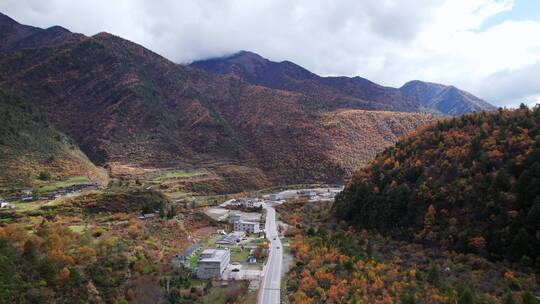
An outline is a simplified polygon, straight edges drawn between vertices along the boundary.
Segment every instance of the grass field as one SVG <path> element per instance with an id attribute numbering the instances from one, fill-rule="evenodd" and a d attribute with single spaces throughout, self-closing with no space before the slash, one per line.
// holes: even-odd
<path id="1" fill-rule="evenodd" d="M 228 303 L 232 303 L 232 297 L 235 295 L 239 295 L 239 296 L 243 294 L 247 291 L 247 287 L 248 283 L 244 281 L 231 281 L 227 286 L 215 287 L 210 289 L 209 294 L 205 295 L 202 301 L 203 303 L 214 304 Z"/>
<path id="2" fill-rule="evenodd" d="M 182 178 L 191 177 L 201 175 L 207 173 L 204 171 L 199 170 L 197 171 L 190 171 L 178 170 L 174 170 L 172 171 L 165 171 L 161 174 L 153 178 L 154 181 L 158 181 L 163 179 L 167 179 Z"/>
<path id="3" fill-rule="evenodd" d="M 69 229 L 74 232 L 80 234 L 81 234 L 85 231 L 86 227 L 86 225 L 72 225 L 68 227 L 70 228 Z"/>
<path id="4" fill-rule="evenodd" d="M 166 172 L 163 176 L 163 178 L 167 179 L 168 178 L 174 178 L 185 177 L 189 177 L 197 175 L 199 175 L 199 173 L 197 172 L 176 171 L 169 171 L 171 172 Z"/>
<path id="5" fill-rule="evenodd" d="M 205 242 L 206 249 L 207 248 L 215 248 L 216 244 L 215 244 L 217 240 L 222 236 L 218 234 L 212 234 Z"/>
<path id="6" fill-rule="evenodd" d="M 57 190 L 59 188 L 63 187 L 67 187 L 78 184 L 90 183 L 91 182 L 89 178 L 85 176 L 79 176 L 75 177 L 71 177 L 63 181 L 60 181 L 45 185 L 38 188 L 35 190 L 39 193 L 50 192 Z"/>
<path id="7" fill-rule="evenodd" d="M 247 262 L 247 259 L 249 255 L 250 250 L 249 249 L 245 249 L 243 250 L 239 247 L 234 247 L 230 249 L 231 256 L 230 261 L 232 262 L 236 262 L 243 263 Z"/>
<path id="8" fill-rule="evenodd" d="M 21 212 L 36 210 L 47 204 L 47 201 L 43 200 L 39 200 L 35 201 L 27 202 L 19 201 L 13 202 L 11 203 L 15 206 L 15 210 Z"/>
<path id="9" fill-rule="evenodd" d="M 199 251 L 198 253 L 194 254 L 190 259 L 189 264 L 189 268 L 193 270 L 194 269 L 197 267 L 199 258 L 200 258 L 201 254 Z"/>

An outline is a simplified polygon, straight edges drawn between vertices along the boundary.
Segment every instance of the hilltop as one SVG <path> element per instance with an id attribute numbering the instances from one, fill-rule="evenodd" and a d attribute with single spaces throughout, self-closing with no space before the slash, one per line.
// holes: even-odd
<path id="1" fill-rule="evenodd" d="M 342 194 L 338 196 L 334 208 L 336 216 L 358 227 L 376 229 L 381 232 L 447 250 L 468 253 L 476 253 L 494 260 L 503 259 L 520 262 L 524 265 L 537 267 L 540 254 L 540 203 L 539 199 L 540 157 L 540 107 L 531 110 L 524 106 L 514 111 L 503 110 L 493 113 L 471 114 L 438 122 L 422 131 L 397 142 L 395 146 L 387 149 L 367 167 L 358 172 Z"/>

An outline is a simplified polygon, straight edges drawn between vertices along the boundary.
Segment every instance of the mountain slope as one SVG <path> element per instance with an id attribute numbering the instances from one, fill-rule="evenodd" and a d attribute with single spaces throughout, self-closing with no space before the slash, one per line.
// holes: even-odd
<path id="1" fill-rule="evenodd" d="M 52 179 L 62 179 L 72 176 L 86 176 L 96 180 L 101 179 L 104 172 L 94 166 L 72 140 L 56 130 L 52 127 L 43 113 L 36 107 L 7 91 L 0 89 L 0 118 L 3 123 L 0 126 L 0 188 L 11 186 L 28 186 L 39 183 L 38 176 L 41 172 L 49 173 Z"/>
<path id="2" fill-rule="evenodd" d="M 458 115 L 469 112 L 492 111 L 496 109 L 493 106 L 481 99 L 467 92 L 458 89 L 452 86 L 445 86 L 440 84 L 417 81 L 409 81 L 399 89 L 402 94 L 421 102 L 422 106 L 428 109 L 434 109 L 439 112 L 451 115 Z"/>
<path id="3" fill-rule="evenodd" d="M 5 53 L 0 58 L 3 64 L 0 73 L 9 78 L 6 83 L 28 91 L 47 111 L 55 124 L 74 138 L 95 162 L 102 164 L 109 162 L 132 162 L 142 165 L 167 165 L 176 161 L 201 161 L 213 159 L 244 161 L 271 171 L 292 167 L 297 169 L 291 179 L 318 178 L 321 174 L 337 176 L 335 169 L 330 169 L 327 174 L 319 170 L 306 169 L 298 160 L 303 160 L 307 164 L 327 161 L 322 151 L 307 150 L 297 146 L 296 142 L 310 141 L 317 146 L 324 146 L 324 136 L 315 132 L 312 122 L 302 110 L 298 102 L 300 95 L 248 85 L 235 79 L 216 77 L 174 64 L 139 46 L 108 34 L 100 34 L 78 43 L 65 45 L 60 49 L 42 48 Z M 275 138 L 288 138 L 279 142 Z M 332 164 L 326 163 L 327 167 L 332 168 Z"/>
<path id="4" fill-rule="evenodd" d="M 530 110 L 524 107 L 514 111 L 501 110 L 496 113 L 472 114 L 439 122 L 423 131 L 398 142 L 395 147 L 388 149 L 374 160 L 370 166 L 360 171 L 335 202 L 335 213 L 341 218 L 360 227 L 373 228 L 408 239 L 413 239 L 447 250 L 479 253 L 494 259 L 505 258 L 533 265 L 540 255 L 540 108 Z"/>
<path id="5" fill-rule="evenodd" d="M 369 163 L 377 154 L 381 152 L 387 147 L 392 145 L 402 137 L 413 132 L 418 129 L 435 122 L 438 118 L 433 115 L 418 113 L 395 112 L 354 110 L 337 110 L 339 111 L 325 113 L 322 118 L 320 123 L 325 132 L 330 135 L 330 139 L 332 147 L 332 156 L 335 162 L 346 170 L 346 176 L 352 176 L 355 171 Z"/>
<path id="6" fill-rule="evenodd" d="M 0 13 L 0 33 L 3 33 L 0 37 L 0 51 L 5 50 L 11 50 L 28 48 L 49 46 L 53 46 L 79 40 L 83 38 L 83 35 L 72 33 L 66 29 L 59 26 L 55 26 L 45 29 L 20 24 L 6 15 Z"/>
<path id="7" fill-rule="evenodd" d="M 44 109 L 53 124 L 74 139 L 91 160 L 98 164 L 109 166 L 114 173 L 116 167 L 180 168 L 202 166 L 213 163 L 236 164 L 262 170 L 271 183 L 337 182 L 343 180 L 352 169 L 339 160 L 340 151 L 333 135 L 321 126 L 321 121 L 332 109 L 327 107 L 326 99 L 290 91 L 278 90 L 252 84 L 232 76 L 215 74 L 176 64 L 136 44 L 111 34 L 101 33 L 91 37 L 76 35 L 76 39 L 65 33 L 67 38 L 60 43 L 50 43 L 47 33 L 37 30 L 40 43 L 23 48 L 11 48 L 0 52 L 0 84 L 16 89 Z M 417 120 L 416 115 L 409 115 L 411 121 Z M 363 154 L 352 158 L 365 159 Z M 398 130 L 395 134 L 403 134 L 405 130 Z M 351 159 L 350 164 L 358 163 Z"/>
<path id="8" fill-rule="evenodd" d="M 193 62 L 191 66 L 219 74 L 228 74 L 236 76 L 251 83 L 279 89 L 294 91 L 309 95 L 318 99 L 329 99 L 325 106 L 333 109 L 340 108 L 351 108 L 370 110 L 383 110 L 417 112 L 424 111 L 441 113 L 447 115 L 458 115 L 470 112 L 489 111 L 496 110 L 493 106 L 469 93 L 462 91 L 450 86 L 417 81 L 411 81 L 399 89 L 381 86 L 361 77 L 321 77 L 289 61 L 277 62 L 271 61 L 251 52 L 242 51 L 227 57 L 210 59 Z"/>

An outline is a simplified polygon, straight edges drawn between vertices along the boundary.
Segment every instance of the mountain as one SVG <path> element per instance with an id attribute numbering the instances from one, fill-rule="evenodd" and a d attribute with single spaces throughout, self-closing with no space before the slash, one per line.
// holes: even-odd
<path id="1" fill-rule="evenodd" d="M 352 172 L 351 166 L 364 161 L 365 155 L 342 155 L 352 160 L 342 161 L 341 142 L 322 124 L 334 110 L 325 99 L 303 94 L 256 85 L 230 75 L 218 75 L 190 67 L 176 64 L 137 44 L 107 33 L 102 33 L 89 37 L 62 30 L 62 40 L 48 31 L 20 25 L 4 17 L 0 23 L 8 23 L 7 31 L 14 37 L 1 42 L 0 48 L 0 84 L 16 91 L 43 111 L 54 126 L 72 138 L 94 163 L 109 167 L 113 174 L 124 168 L 168 168 L 185 169 L 219 167 L 219 176 L 234 189 L 258 188 L 274 184 L 316 182 L 339 182 L 346 178 L 346 172 Z M 374 127 L 381 126 L 383 135 L 372 136 L 367 143 L 380 141 L 378 136 L 394 138 L 412 129 L 388 128 L 385 121 L 376 121 Z M 435 117 L 412 113 L 400 115 L 414 126 L 433 121 Z M 255 178 L 245 185 L 246 179 L 232 178 L 239 174 L 228 169 L 242 167 L 241 171 Z M 361 135 L 351 132 L 343 144 L 358 141 Z M 370 155 L 382 149 L 381 144 L 368 148 Z M 358 119 L 365 115 L 359 112 Z M 24 44 L 20 41 L 34 41 Z"/>
<path id="2" fill-rule="evenodd" d="M 82 39 L 83 35 L 71 33 L 69 30 L 59 26 L 55 26 L 45 29 L 20 24 L 11 18 L 1 13 L 0 14 L 0 32 L 2 35 L 0 38 L 0 51 L 21 49 L 37 47 L 53 46 L 65 43 L 71 41 L 76 41 Z"/>
<path id="3" fill-rule="evenodd" d="M 333 109 L 340 108 L 354 108 L 368 110 L 383 110 L 417 112 L 421 111 L 440 113 L 446 115 L 459 115 L 470 112 L 493 111 L 495 107 L 471 94 L 451 86 L 418 81 L 409 82 L 399 89 L 381 86 L 361 77 L 321 77 L 289 61 L 273 62 L 254 53 L 242 51 L 230 56 L 193 62 L 190 66 L 219 74 L 227 74 L 236 76 L 253 84 L 279 89 L 303 93 L 317 99 L 328 99 L 324 107 Z"/>
<path id="4" fill-rule="evenodd" d="M 359 227 L 374 229 L 409 240 L 417 241 L 446 250 L 478 253 L 492 259 L 507 259 L 537 266 L 540 250 L 540 107 L 530 110 L 523 106 L 515 111 L 502 110 L 492 113 L 480 113 L 444 120 L 418 133 L 397 142 L 395 146 L 387 149 L 368 166 L 357 173 L 353 180 L 337 198 L 334 209 L 337 216 Z"/>
<path id="5" fill-rule="evenodd" d="M 490 111 L 496 110 L 494 107 L 485 101 L 467 92 L 458 89 L 452 86 L 445 86 L 440 84 L 424 82 L 416 80 L 408 82 L 399 89 L 404 96 L 420 101 L 424 108 L 434 110 L 438 112 L 450 115 L 458 115 L 471 112 Z"/>
<path id="6" fill-rule="evenodd" d="M 54 128 L 49 122 L 45 115 L 34 106 L 9 91 L 0 88 L 0 118 L 2 122 L 0 126 L 0 190 L 13 186 L 28 186 L 41 183 L 50 179 L 62 179 L 74 176 L 86 176 L 100 181 L 105 173 L 94 165 L 78 147 L 74 141 Z"/>

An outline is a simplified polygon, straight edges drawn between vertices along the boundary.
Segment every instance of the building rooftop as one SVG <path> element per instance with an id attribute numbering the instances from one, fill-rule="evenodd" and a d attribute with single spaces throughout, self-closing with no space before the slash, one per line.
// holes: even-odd
<path id="1" fill-rule="evenodd" d="M 228 250 L 213 249 L 205 249 L 202 253 L 201 258 L 198 262 L 219 262 L 223 261 L 224 256 L 228 254 L 229 254 Z"/>
<path id="2" fill-rule="evenodd" d="M 216 244 L 232 244 L 237 241 L 240 237 L 238 235 L 234 234 L 231 233 L 231 234 L 226 235 L 222 237 L 217 241 L 216 240 Z"/>

